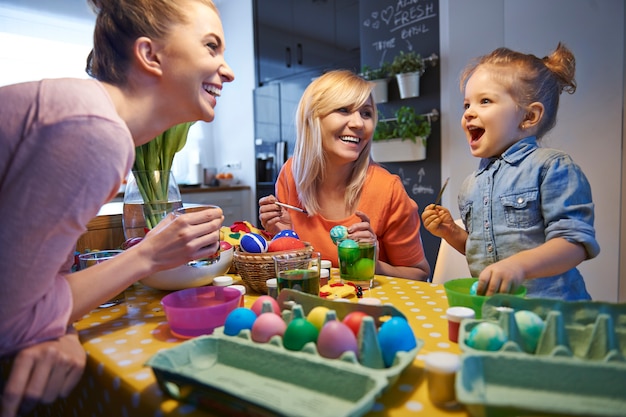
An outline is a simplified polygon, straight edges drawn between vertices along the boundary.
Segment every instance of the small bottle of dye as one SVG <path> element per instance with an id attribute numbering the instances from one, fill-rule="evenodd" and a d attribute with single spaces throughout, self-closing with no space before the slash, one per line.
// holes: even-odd
<path id="1" fill-rule="evenodd" d="M 330 271 L 327 269 L 320 269 L 320 277 L 319 286 L 321 287 L 328 284 L 329 283 Z"/>
<path id="2" fill-rule="evenodd" d="M 266 284 L 268 292 L 267 295 L 275 299 L 279 298 L 278 297 L 278 293 L 277 280 L 276 278 L 273 278 L 266 280 Z"/>
<path id="3" fill-rule="evenodd" d="M 241 296 L 240 303 L 239 307 L 244 307 L 245 301 L 246 288 L 244 285 L 236 284 L 235 285 L 231 285 L 228 287 L 233 288 L 234 288 L 240 291 L 241 292 Z"/>
<path id="4" fill-rule="evenodd" d="M 221 287 L 229 286 L 233 284 L 233 278 L 229 276 L 218 276 L 213 279 L 213 286 L 223 286 Z"/>

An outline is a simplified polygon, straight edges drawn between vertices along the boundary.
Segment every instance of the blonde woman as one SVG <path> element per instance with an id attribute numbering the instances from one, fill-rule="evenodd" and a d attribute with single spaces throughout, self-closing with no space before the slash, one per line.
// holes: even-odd
<path id="1" fill-rule="evenodd" d="M 260 199 L 259 215 L 263 228 L 272 235 L 286 229 L 294 230 L 302 240 L 310 242 L 315 249 L 337 266 L 337 248 L 329 236 L 330 228 L 339 225 L 348 226 L 349 238 L 356 240 L 377 240 L 379 247 L 375 273 L 425 281 L 431 272 L 425 257 L 420 235 L 420 219 L 417 205 L 407 194 L 399 177 L 390 173 L 370 159 L 371 140 L 377 121 L 377 113 L 371 94 L 372 84 L 346 69 L 326 72 L 307 87 L 298 106 L 296 120 L 297 136 L 294 154 L 281 169 L 275 189 L 276 196 L 272 195 Z M 284 208 L 276 204 L 277 201 L 303 208 L 306 213 Z"/>

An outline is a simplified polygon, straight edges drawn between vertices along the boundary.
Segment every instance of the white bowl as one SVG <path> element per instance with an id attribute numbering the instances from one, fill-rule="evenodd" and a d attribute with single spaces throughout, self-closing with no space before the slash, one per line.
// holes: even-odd
<path id="1" fill-rule="evenodd" d="M 219 261 L 213 264 L 205 266 L 196 266 L 184 265 L 155 273 L 139 281 L 149 287 L 160 290 L 179 290 L 188 288 L 204 286 L 212 283 L 214 277 L 224 275 L 230 268 L 232 264 L 234 248 L 221 251 Z"/>
<path id="2" fill-rule="evenodd" d="M 237 183 L 236 182 L 235 178 L 226 178 L 224 179 L 218 179 L 218 183 L 220 187 L 228 187 L 233 185 Z"/>

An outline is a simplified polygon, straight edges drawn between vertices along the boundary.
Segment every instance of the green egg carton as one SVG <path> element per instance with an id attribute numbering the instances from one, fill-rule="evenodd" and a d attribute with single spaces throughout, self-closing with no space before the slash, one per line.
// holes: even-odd
<path id="1" fill-rule="evenodd" d="M 457 397 L 473 417 L 503 417 L 525 415 L 574 416 L 626 416 L 626 304 L 585 301 L 572 302 L 544 299 L 525 299 L 503 294 L 491 297 L 483 307 L 481 320 L 464 320 L 460 328 L 459 345 L 463 352 L 461 369 L 457 376 L 456 385 Z M 483 321 L 495 322 L 502 327 L 508 339 L 499 351 L 493 352 L 476 350 L 466 344 L 467 337 L 473 328 Z M 546 323 L 535 350 L 531 351 L 522 338 L 515 322 L 514 313 L 521 310 L 527 310 L 538 314 Z"/>
<path id="2" fill-rule="evenodd" d="M 292 351 L 284 348 L 281 336 L 274 336 L 266 344 L 252 341 L 250 330 L 244 329 L 236 336 L 224 335 L 224 327 L 219 327 L 210 335 L 189 340 L 173 348 L 159 352 L 149 359 L 146 365 L 151 367 L 162 390 L 173 398 L 205 408 L 218 415 L 229 416 L 246 415 L 263 416 L 344 417 L 361 416 L 370 411 L 376 398 L 388 387 L 394 384 L 403 370 L 411 364 L 424 343 L 422 339 L 416 338 L 416 347 L 408 352 L 398 351 L 390 368 L 363 366 L 353 351 L 347 351 L 335 360 L 320 356 L 313 342 L 306 344 L 301 351 Z M 363 363 L 378 363 L 370 357 L 378 355 L 373 345 L 378 345 L 377 339 L 372 339 L 371 328 L 375 329 L 373 317 L 366 320 L 371 329 L 366 333 L 362 324 L 359 354 Z M 297 317 L 303 314 L 302 306 L 297 305 L 287 314 L 283 311 L 283 317 Z"/>

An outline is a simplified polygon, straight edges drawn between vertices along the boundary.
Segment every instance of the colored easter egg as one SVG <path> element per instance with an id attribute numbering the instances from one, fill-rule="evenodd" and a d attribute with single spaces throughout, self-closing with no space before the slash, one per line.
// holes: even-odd
<path id="1" fill-rule="evenodd" d="M 254 233 L 247 233 L 240 239 L 240 246 L 243 251 L 250 253 L 263 253 L 268 251 L 268 244 L 264 237 L 258 234 Z"/>
<path id="2" fill-rule="evenodd" d="M 274 336 L 283 336 L 287 326 L 281 316 L 270 312 L 266 312 L 258 316 L 253 325 L 251 331 L 251 337 L 253 341 L 260 343 L 266 343 Z"/>
<path id="3" fill-rule="evenodd" d="M 353 266 L 352 270 L 352 274 L 353 279 L 362 280 L 366 280 L 371 278 L 374 276 L 375 268 L 375 261 L 372 259 L 366 258 L 362 258 L 357 260 Z"/>
<path id="4" fill-rule="evenodd" d="M 357 338 L 359 333 L 362 321 L 364 317 L 369 316 L 365 312 L 359 311 L 352 311 L 345 316 L 342 321 L 345 324 L 350 328 Z"/>
<path id="5" fill-rule="evenodd" d="M 359 246 L 357 242 L 351 239 L 347 239 L 340 242 L 338 246 L 338 252 L 340 264 L 347 264 L 343 267 L 352 266 L 360 257 L 360 251 Z"/>
<path id="6" fill-rule="evenodd" d="M 539 315 L 531 311 L 525 310 L 521 310 L 514 313 L 517 326 L 524 343 L 523 349 L 528 353 L 533 353 L 535 352 L 542 333 L 545 327 L 545 323 Z"/>
<path id="7" fill-rule="evenodd" d="M 324 325 L 319 333 L 317 341 L 317 347 L 319 354 L 323 357 L 331 359 L 339 358 L 344 352 L 351 351 L 358 355 L 358 346 L 357 339 L 350 328 L 342 322 L 335 320 L 331 320 Z"/>
<path id="8" fill-rule="evenodd" d="M 251 309 L 243 307 L 239 307 L 232 311 L 227 317 L 225 321 L 224 328 L 224 334 L 231 336 L 235 336 L 239 334 L 242 330 L 247 329 L 251 329 L 255 320 L 256 320 L 257 316 Z"/>
<path id="9" fill-rule="evenodd" d="M 334 226 L 330 231 L 330 236 L 333 242 L 333 243 L 337 244 L 341 241 L 347 238 L 348 234 L 348 229 L 344 226 L 340 225 L 338 226 Z"/>
<path id="10" fill-rule="evenodd" d="M 254 302 L 251 307 L 252 311 L 258 316 L 264 312 L 263 307 L 268 304 L 273 312 L 278 315 L 281 315 L 280 307 L 278 303 L 274 298 L 267 295 L 260 295 Z"/>
<path id="11" fill-rule="evenodd" d="M 378 338 L 385 366 L 388 367 L 392 366 L 397 353 L 401 351 L 407 352 L 417 347 L 417 341 L 411 328 L 407 320 L 401 317 L 393 317 L 381 324 L 378 334 Z"/>
<path id="12" fill-rule="evenodd" d="M 299 238 L 298 234 L 294 231 L 289 229 L 287 229 L 279 232 L 274 236 L 272 240 L 278 239 L 284 237 L 291 237 L 296 239 L 300 239 Z"/>
<path id="13" fill-rule="evenodd" d="M 304 243 L 298 239 L 293 237 L 286 236 L 278 239 L 273 240 L 269 243 L 268 252 L 275 252 L 289 250 L 301 249 L 305 247 Z"/>
<path id="14" fill-rule="evenodd" d="M 283 336 L 283 345 L 286 349 L 294 351 L 300 351 L 307 343 L 316 342 L 319 332 L 315 326 L 306 319 L 302 318 L 295 318 L 288 324 Z"/>
<path id="15" fill-rule="evenodd" d="M 306 319 L 316 327 L 319 332 L 323 326 L 326 320 L 326 316 L 329 308 L 322 306 L 316 306 L 311 309 L 307 315 Z"/>
<path id="16" fill-rule="evenodd" d="M 478 350 L 491 351 L 496 351 L 500 349 L 507 340 L 507 338 L 502 328 L 496 324 L 488 322 L 481 322 L 471 330 L 467 338 L 466 343 L 468 346 Z"/>
<path id="17" fill-rule="evenodd" d="M 471 295 L 477 295 L 477 290 L 479 281 L 475 281 L 470 288 L 469 293 Z"/>

